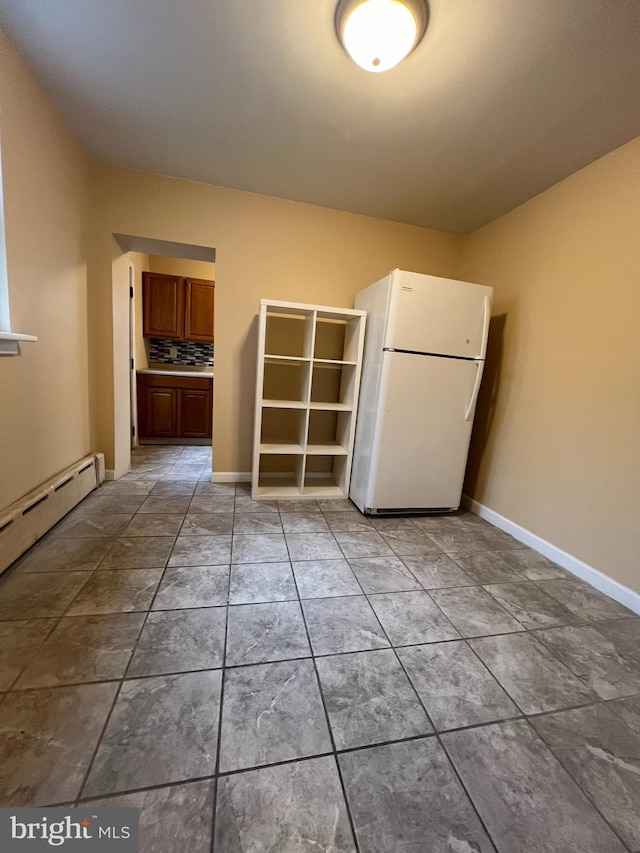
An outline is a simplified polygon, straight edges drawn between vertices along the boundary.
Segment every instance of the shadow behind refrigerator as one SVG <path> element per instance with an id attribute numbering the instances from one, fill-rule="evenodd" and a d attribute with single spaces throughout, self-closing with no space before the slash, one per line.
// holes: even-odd
<path id="1" fill-rule="evenodd" d="M 363 513 L 372 515 L 408 512 L 444 512 L 459 508 L 475 407 L 483 372 L 493 292 L 491 287 L 396 270 L 356 295 L 355 307 L 368 311 L 364 359 L 350 492 L 350 497 Z"/>

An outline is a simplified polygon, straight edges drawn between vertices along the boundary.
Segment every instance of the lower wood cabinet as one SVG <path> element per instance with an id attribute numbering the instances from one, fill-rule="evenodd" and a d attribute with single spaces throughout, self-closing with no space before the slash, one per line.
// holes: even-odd
<path id="1" fill-rule="evenodd" d="M 212 438 L 212 414 L 213 396 L 212 379 L 205 377 L 175 377 L 139 373 L 137 377 L 138 422 L 139 438 Z"/>

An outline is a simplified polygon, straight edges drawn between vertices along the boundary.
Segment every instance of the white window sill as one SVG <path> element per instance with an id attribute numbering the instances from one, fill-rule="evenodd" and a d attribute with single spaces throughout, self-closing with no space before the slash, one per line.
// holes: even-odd
<path id="1" fill-rule="evenodd" d="M 20 342 L 37 342 L 38 338 L 34 336 L 11 332 L 0 331 L 0 356 L 15 356 L 20 355 Z"/>

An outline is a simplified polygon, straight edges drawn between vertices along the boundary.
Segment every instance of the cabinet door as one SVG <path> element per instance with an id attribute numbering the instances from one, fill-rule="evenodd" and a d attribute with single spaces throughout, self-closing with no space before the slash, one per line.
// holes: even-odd
<path id="1" fill-rule="evenodd" d="M 211 281 L 186 278 L 185 283 L 185 339 L 190 340 L 210 343 L 214 342 L 214 319 L 215 283 Z"/>
<path id="2" fill-rule="evenodd" d="M 151 337 L 163 339 L 181 339 L 184 335 L 184 282 L 180 277 L 158 273 L 144 272 L 143 277 L 143 333 L 145 337 Z"/>
<path id="3" fill-rule="evenodd" d="M 146 435 L 150 437 L 178 437 L 178 396 L 180 392 L 174 388 L 147 388 L 146 395 Z"/>
<path id="4" fill-rule="evenodd" d="M 180 436 L 190 438 L 210 438 L 212 434 L 212 395 L 210 391 L 200 390 L 191 390 L 181 389 L 180 394 Z"/>

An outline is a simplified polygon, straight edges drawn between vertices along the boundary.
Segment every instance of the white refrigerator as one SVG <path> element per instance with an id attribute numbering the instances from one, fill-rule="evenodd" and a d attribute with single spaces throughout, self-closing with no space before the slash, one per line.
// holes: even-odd
<path id="1" fill-rule="evenodd" d="M 367 310 L 367 330 L 349 498 L 366 514 L 453 510 L 459 508 L 475 408 L 483 372 L 493 293 L 492 287 L 397 270 L 356 295 L 355 308 Z"/>

